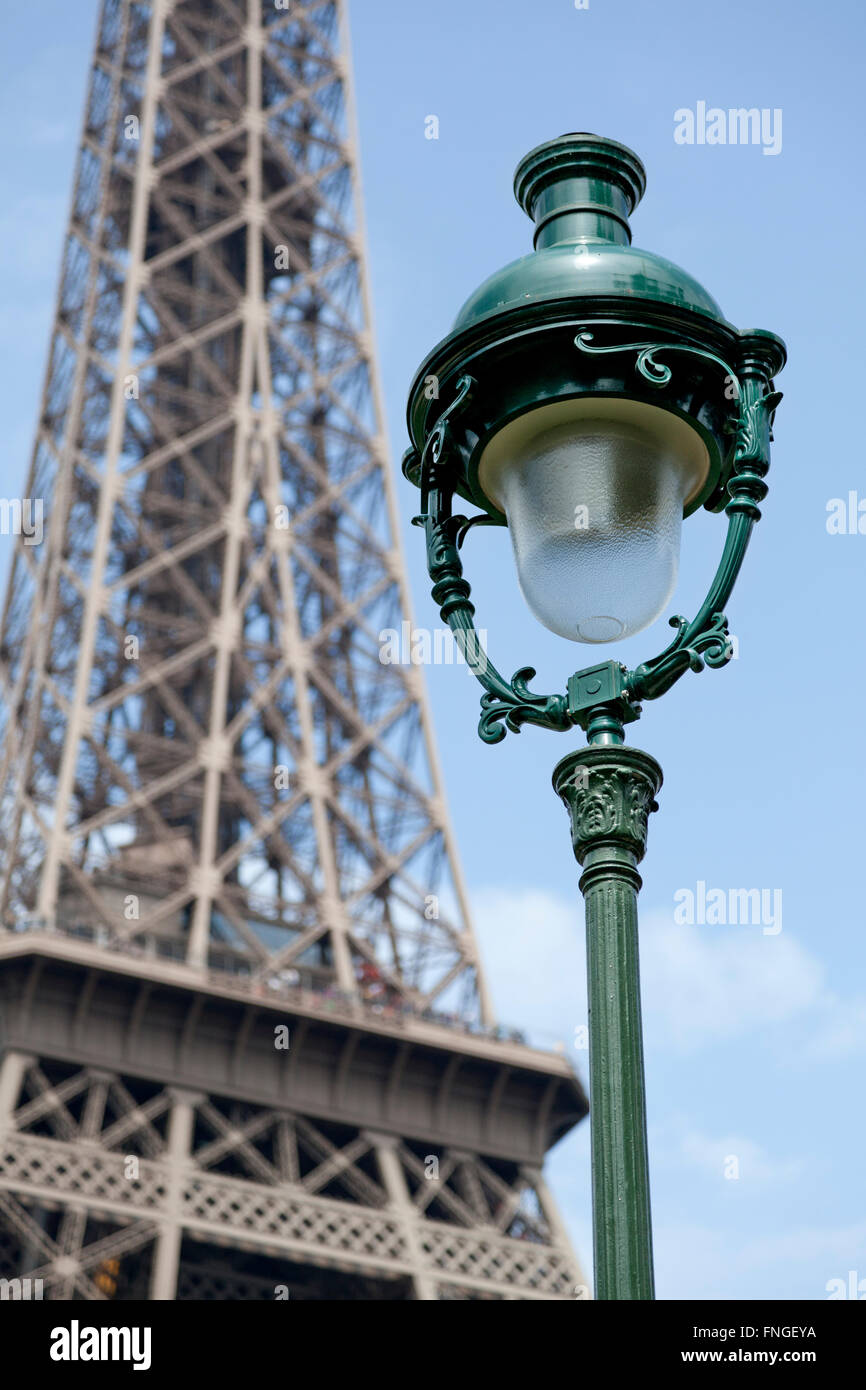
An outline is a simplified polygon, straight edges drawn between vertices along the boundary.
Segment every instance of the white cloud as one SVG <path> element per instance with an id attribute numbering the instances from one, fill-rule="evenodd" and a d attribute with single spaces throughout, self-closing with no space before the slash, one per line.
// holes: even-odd
<path id="1" fill-rule="evenodd" d="M 823 966 L 789 935 L 766 936 L 743 927 L 680 926 L 674 923 L 671 915 L 656 911 L 642 917 L 640 929 L 641 969 L 644 1007 L 653 1029 L 654 1040 L 684 1050 L 712 1041 L 744 1036 L 754 1029 L 785 1022 L 818 1007 L 825 993 Z"/>
<path id="2" fill-rule="evenodd" d="M 473 915 L 486 974 L 501 1021 L 526 1029 L 539 1044 L 550 1047 L 557 1041 L 565 1043 L 573 1060 L 582 1058 L 574 1049 L 575 1027 L 586 1022 L 586 993 L 583 906 L 579 896 L 571 903 L 539 889 L 485 889 L 472 894 Z"/>
<path id="3" fill-rule="evenodd" d="M 770 937 L 747 927 L 680 926 L 674 922 L 672 911 L 652 910 L 641 915 L 640 938 L 642 996 L 647 1035 L 654 1045 L 682 1052 L 798 1022 L 797 1050 L 814 1061 L 831 1060 L 866 1049 L 866 1003 L 857 997 L 846 1001 L 828 986 L 824 965 L 787 932 Z M 585 955 L 583 905 L 577 894 L 573 902 L 537 888 L 481 889 L 472 895 L 475 922 L 487 975 L 501 1020 L 525 1028 L 533 1040 L 548 1046 L 561 1039 L 578 1066 L 586 1057 L 574 1048 L 575 1028 L 586 1021 Z"/>
<path id="4" fill-rule="evenodd" d="M 866 1002 L 861 998 L 845 1000 L 829 991 L 824 998 L 820 1021 L 804 1042 L 803 1051 L 805 1057 L 817 1061 L 830 1061 L 859 1052 L 866 1051 Z"/>
<path id="5" fill-rule="evenodd" d="M 792 1180 L 801 1174 L 804 1166 L 802 1159 L 777 1159 L 770 1155 L 762 1146 L 743 1136 L 730 1135 L 719 1138 L 711 1137 L 690 1129 L 680 1136 L 679 1153 L 687 1165 L 697 1168 L 709 1176 L 726 1180 L 725 1171 L 731 1157 L 736 1157 L 738 1164 L 738 1181 L 748 1185 L 761 1184 L 774 1185 Z"/>

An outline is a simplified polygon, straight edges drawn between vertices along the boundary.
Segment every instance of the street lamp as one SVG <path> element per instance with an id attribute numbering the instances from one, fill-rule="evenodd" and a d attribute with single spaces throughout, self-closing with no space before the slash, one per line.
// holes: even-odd
<path id="1" fill-rule="evenodd" d="M 689 670 L 724 666 L 733 655 L 725 611 L 767 488 L 772 418 L 780 398 L 772 380 L 785 363 L 785 344 L 770 331 L 737 331 L 696 280 L 663 258 L 631 247 L 629 218 L 645 190 L 645 171 L 636 154 L 621 144 L 586 133 L 571 133 L 535 148 L 517 166 L 514 188 L 519 203 L 535 222 L 534 251 L 493 274 L 465 303 L 450 334 L 426 357 L 410 389 L 405 475 L 419 487 L 433 597 L 483 688 L 479 736 L 491 744 L 528 722 L 556 731 L 585 730 L 588 745 L 566 755 L 553 770 L 553 786 L 568 809 L 586 906 L 595 1289 L 600 1299 L 654 1298 L 637 935 L 638 870 L 663 773 L 652 756 L 624 744 L 624 728 Z M 700 507 L 727 514 L 727 531 L 719 567 L 695 619 L 671 618 L 676 635 L 663 652 L 632 670 L 610 659 L 570 675 L 565 692 L 542 696 L 529 689 L 535 670 L 526 666 L 506 681 L 481 648 L 460 553 L 468 531 L 479 524 L 509 527 L 521 591 L 541 623 L 567 640 L 598 646 L 638 632 L 660 616 L 676 585 L 681 521 Z M 453 514 L 454 494 L 480 509 L 473 515 Z"/>

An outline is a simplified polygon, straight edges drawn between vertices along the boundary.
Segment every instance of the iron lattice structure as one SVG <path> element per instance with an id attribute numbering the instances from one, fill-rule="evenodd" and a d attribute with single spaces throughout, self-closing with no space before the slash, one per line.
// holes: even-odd
<path id="1" fill-rule="evenodd" d="M 295 1272 L 287 1282 L 310 1298 L 339 1276 L 420 1296 L 571 1296 L 574 1264 L 536 1170 L 545 1147 L 584 1111 L 582 1092 L 565 1064 L 510 1043 L 499 1050 L 444 807 L 418 668 L 380 661 L 382 631 L 399 628 L 408 608 L 370 331 L 342 3 L 331 0 L 103 0 L 27 497 L 46 502 L 44 542 L 17 544 L 0 634 L 3 731 L 0 794 L 2 959 L 21 994 L 8 993 L 0 1099 L 2 1204 L 14 1256 L 64 1297 L 137 1297 L 258 1297 L 276 1282 L 271 1270 L 181 1254 L 237 1221 L 238 1205 L 262 1218 L 239 1220 L 257 1254 L 332 1271 L 315 1285 Z M 524 1110 L 547 1107 L 521 1150 L 497 1132 L 492 1098 L 485 1111 L 491 1154 L 445 1145 L 445 1176 L 424 1183 L 424 1162 L 461 1065 L 465 1037 L 480 1049 L 475 1086 L 494 1082 L 503 1116 L 522 1073 Z M 305 1110 L 281 1079 L 270 1096 L 244 1070 L 264 1027 L 290 1013 L 295 1081 L 311 1072 Z M 346 1090 L 376 1029 L 394 1110 L 346 1105 Z M 408 1037 L 441 1060 L 436 1104 L 413 1137 Z M 190 1072 L 191 1036 L 216 1000 L 240 999 L 236 1019 L 210 1023 L 211 1049 Z M 313 1077 L 318 1047 L 342 1067 L 340 1098 Z M 159 1059 L 166 1018 L 179 1008 L 186 1021 L 170 1062 Z M 127 1034 L 109 1045 L 108 1013 L 124 990 Z M 485 1263 L 480 1245 L 463 1258 L 453 1225 L 470 1247 L 489 1226 L 490 1270 L 459 1280 Z M 42 1008 L 50 979 L 73 1013 Z M 69 1188 L 68 1176 L 84 1152 L 89 1179 Z M 526 1240 L 543 1251 L 534 1265 L 510 1246 Z M 118 1174 L 119 1155 L 137 1159 L 138 1179 Z M 443 1012 L 469 1030 L 444 1036 Z M 158 997 L 164 1003 L 162 1033 L 150 1015 Z"/>

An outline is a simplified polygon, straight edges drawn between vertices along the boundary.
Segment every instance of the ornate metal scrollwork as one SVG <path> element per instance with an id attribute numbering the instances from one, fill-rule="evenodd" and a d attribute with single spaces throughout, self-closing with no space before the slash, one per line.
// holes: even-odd
<path id="1" fill-rule="evenodd" d="M 464 575 L 459 550 L 467 532 L 475 524 L 490 524 L 493 519 L 482 515 L 470 518 L 450 514 L 456 477 L 451 463 L 452 423 L 469 398 L 475 382 L 466 375 L 457 382 L 457 395 L 442 413 L 426 441 L 420 461 L 412 454 L 404 462 L 404 474 L 421 482 L 422 512 L 412 523 L 425 526 L 428 572 L 433 583 L 431 593 L 462 654 L 485 690 L 478 729 L 481 739 L 490 744 L 502 741 L 507 730 L 518 733 L 525 722 L 557 730 L 572 728 L 565 695 L 537 695 L 528 688 L 536 670 L 527 666 L 517 671 L 509 683 L 495 668 L 484 651 L 474 621 L 471 587 Z"/>
<path id="2" fill-rule="evenodd" d="M 616 859 L 618 872 L 628 874 L 630 870 L 616 851 L 624 849 L 639 861 L 646 851 L 649 816 L 659 808 L 655 799 L 662 784 L 661 768 L 650 756 L 634 748 L 598 747 L 581 749 L 566 756 L 555 768 L 553 778 L 554 788 L 568 809 L 571 817 L 573 847 L 578 861 L 583 865 L 591 849 Z M 603 869 L 611 869 L 608 861 Z"/>
<path id="3" fill-rule="evenodd" d="M 670 625 L 678 628 L 677 634 L 670 645 L 657 657 L 628 673 L 625 684 L 630 697 L 637 701 L 657 698 L 663 694 L 689 669 L 698 672 L 706 665 L 715 668 L 723 667 L 731 658 L 733 650 L 725 614 L 717 611 L 711 615 L 700 631 L 689 631 L 692 626 L 682 615 L 670 619 Z"/>
<path id="4" fill-rule="evenodd" d="M 664 343 L 638 343 L 603 345 L 595 345 L 593 332 L 584 330 L 575 337 L 575 345 L 585 353 L 599 355 L 634 351 L 638 354 L 635 365 L 637 370 L 652 386 L 663 387 L 672 380 L 672 368 L 657 361 L 655 354 L 662 352 L 682 352 L 701 357 L 723 368 L 735 386 L 735 396 L 739 396 L 740 386 L 737 376 L 723 359 L 707 350 L 694 347 L 688 344 Z"/>
<path id="5" fill-rule="evenodd" d="M 752 529 L 761 514 L 758 505 L 768 491 L 764 478 L 769 466 L 773 415 L 781 398 L 765 377 L 741 376 L 720 356 L 688 344 L 641 343 L 594 345 L 592 332 L 583 331 L 575 337 L 575 345 L 583 352 L 596 354 L 632 351 L 637 353 L 636 370 L 653 385 L 661 387 L 672 381 L 672 368 L 657 360 L 657 353 L 681 352 L 710 361 L 725 373 L 726 385 L 731 386 L 732 416 L 728 427 L 734 438 L 727 490 L 729 499 L 725 507 L 729 522 L 722 557 L 705 601 L 693 622 L 677 615 L 669 621 L 678 629 L 674 640 L 661 654 L 626 674 L 625 687 L 632 700 L 654 699 L 665 693 L 688 670 L 723 667 L 734 655 L 724 611 L 744 558 Z"/>

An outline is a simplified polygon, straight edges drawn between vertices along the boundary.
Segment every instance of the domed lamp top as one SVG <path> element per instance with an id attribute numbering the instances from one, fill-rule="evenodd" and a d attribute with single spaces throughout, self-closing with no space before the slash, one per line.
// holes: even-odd
<path id="1" fill-rule="evenodd" d="M 586 132 L 569 133 L 532 149 L 519 163 L 513 186 L 518 203 L 535 223 L 534 252 L 513 261 L 489 277 L 463 304 L 451 331 L 458 332 L 489 316 L 533 303 L 575 296 L 638 298 L 684 309 L 724 322 L 720 306 L 692 276 L 660 255 L 633 247 L 629 219 L 645 192 L 646 178 L 643 163 L 631 149 L 617 142 Z"/>

